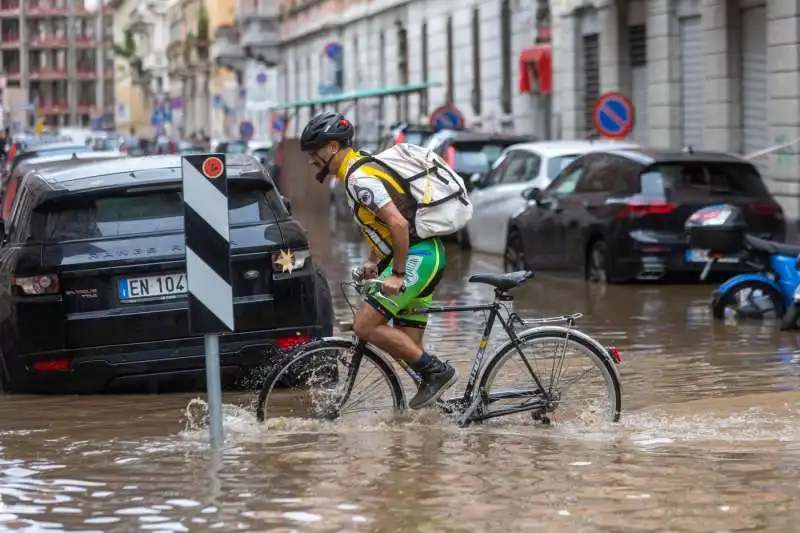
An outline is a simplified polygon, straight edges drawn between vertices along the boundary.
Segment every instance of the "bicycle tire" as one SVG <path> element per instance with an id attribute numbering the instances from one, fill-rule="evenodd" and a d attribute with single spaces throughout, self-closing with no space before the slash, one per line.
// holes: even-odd
<path id="1" fill-rule="evenodd" d="M 613 390 L 613 413 L 611 421 L 618 422 L 621 416 L 622 392 L 618 373 L 611 355 L 605 350 L 600 350 L 597 345 L 584 337 L 585 334 L 575 334 L 575 330 L 560 328 L 543 327 L 519 333 L 518 337 L 521 345 L 531 341 L 554 340 L 565 341 L 569 343 L 577 343 L 582 347 L 586 349 L 588 354 L 599 361 Z M 496 371 L 510 356 L 519 355 L 514 343 L 509 342 L 496 352 L 486 364 L 479 381 L 478 391 L 485 391 L 489 390 Z"/>
<path id="2" fill-rule="evenodd" d="M 267 373 L 259 393 L 256 409 L 256 419 L 263 424 L 266 420 L 265 404 L 270 394 L 278 383 L 283 378 L 285 369 L 301 358 L 316 351 L 349 349 L 355 347 L 355 341 L 338 338 L 324 338 L 301 345 L 286 353 L 278 364 L 273 365 Z M 406 405 L 404 391 L 397 374 L 391 364 L 373 351 L 369 346 L 364 346 L 362 356 L 368 359 L 383 373 L 390 390 L 395 410 L 404 410 Z"/>

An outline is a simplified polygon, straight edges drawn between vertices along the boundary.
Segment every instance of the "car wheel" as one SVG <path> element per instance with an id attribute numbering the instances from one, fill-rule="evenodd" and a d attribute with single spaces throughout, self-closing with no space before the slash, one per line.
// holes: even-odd
<path id="1" fill-rule="evenodd" d="M 589 249 L 586 259 L 586 279 L 593 283 L 609 283 L 607 259 L 607 246 L 605 240 L 599 239 L 594 242 Z"/>
<path id="2" fill-rule="evenodd" d="M 471 250 L 471 244 L 468 232 L 466 228 L 463 228 L 456 233 L 456 241 L 459 245 L 461 249 L 466 250 Z"/>
<path id="3" fill-rule="evenodd" d="M 505 248 L 503 256 L 503 264 L 505 272 L 512 272 L 526 269 L 526 265 L 521 234 L 515 230 L 508 234 Z"/>

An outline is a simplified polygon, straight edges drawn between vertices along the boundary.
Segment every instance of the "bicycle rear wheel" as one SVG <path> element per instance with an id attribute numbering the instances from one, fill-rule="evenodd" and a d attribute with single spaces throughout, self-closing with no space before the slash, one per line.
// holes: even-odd
<path id="1" fill-rule="evenodd" d="M 477 416 L 484 418 L 499 416 L 514 416 L 545 423 L 573 420 L 585 422 L 618 422 L 621 410 L 621 387 L 613 359 L 606 350 L 602 350 L 574 330 L 558 327 L 544 327 L 519 334 L 520 345 L 516 347 L 510 343 L 491 358 L 480 378 L 478 392 L 483 396 Z M 566 373 L 574 377 L 565 381 Z"/>
<path id="2" fill-rule="evenodd" d="M 356 352 L 357 343 L 342 339 L 332 339 L 328 338 L 312 342 L 299 347 L 288 354 L 267 373 L 259 395 L 256 410 L 257 419 L 262 423 L 272 418 L 335 419 L 354 415 L 360 417 L 371 414 L 392 413 L 405 408 L 404 391 L 391 365 L 367 346 Z"/>

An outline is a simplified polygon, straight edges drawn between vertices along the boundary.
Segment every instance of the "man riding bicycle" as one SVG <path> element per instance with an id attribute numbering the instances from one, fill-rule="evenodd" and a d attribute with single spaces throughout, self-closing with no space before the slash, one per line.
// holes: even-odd
<path id="1" fill-rule="evenodd" d="M 422 346 L 422 339 L 427 323 L 427 314 L 400 314 L 405 310 L 425 308 L 431 304 L 433 292 L 441 279 L 445 264 L 445 249 L 439 237 L 424 239 L 416 238 L 413 223 L 414 201 L 390 175 L 375 165 L 359 164 L 351 172 L 351 167 L 365 156 L 353 148 L 354 127 L 348 119 L 336 112 L 323 112 L 312 118 L 303 130 L 301 137 L 301 150 L 310 155 L 310 162 L 319 170 L 315 177 L 321 184 L 330 173 L 344 182 L 351 212 L 373 250 L 362 268 L 366 278 L 377 278 L 382 282 L 380 288 L 372 288 L 354 317 L 353 330 L 359 338 L 374 345 L 413 368 L 422 378 L 417 394 L 409 402 L 410 408 L 417 409 L 434 404 L 459 377 L 451 365 L 428 353 Z"/>

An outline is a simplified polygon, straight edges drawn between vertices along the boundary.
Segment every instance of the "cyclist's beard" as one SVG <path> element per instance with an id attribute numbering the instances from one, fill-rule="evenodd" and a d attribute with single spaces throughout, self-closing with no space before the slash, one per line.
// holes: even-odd
<path id="1" fill-rule="evenodd" d="M 315 176 L 315 178 L 319 183 L 323 183 L 328 175 L 330 174 L 329 166 L 331 162 L 335 155 L 333 153 L 319 170 Z"/>

